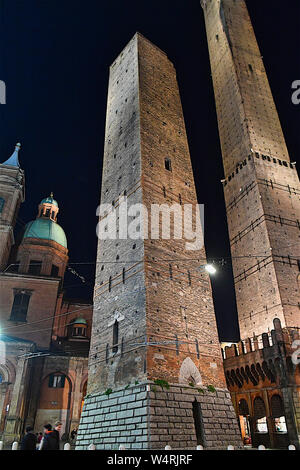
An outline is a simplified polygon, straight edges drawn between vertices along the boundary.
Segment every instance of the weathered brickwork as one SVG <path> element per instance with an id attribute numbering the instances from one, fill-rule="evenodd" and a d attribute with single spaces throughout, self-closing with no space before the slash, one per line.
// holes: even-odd
<path id="1" fill-rule="evenodd" d="M 242 339 L 271 330 L 273 318 L 278 317 L 284 326 L 300 326 L 300 314 L 298 304 L 300 300 L 298 260 L 300 256 L 299 234 L 300 194 L 299 180 L 295 166 L 290 160 L 276 109 L 259 49 L 244 0 L 234 2 L 230 0 L 202 0 L 205 19 L 220 136 L 225 176 L 223 182 L 230 240 L 240 329 Z"/>
<path id="2" fill-rule="evenodd" d="M 183 204 L 190 203 L 195 211 L 197 200 L 175 69 L 166 54 L 137 33 L 111 66 L 109 83 L 101 199 L 102 204 L 110 204 L 119 210 L 124 194 L 129 208 L 134 204 L 144 204 L 149 216 L 137 221 L 127 218 L 131 223 L 142 224 L 147 236 L 143 239 L 117 236 L 116 240 L 99 238 L 95 289 L 92 340 L 89 362 L 88 394 L 92 396 L 86 399 L 77 444 L 79 449 L 89 443 L 91 428 L 99 440 L 96 444 L 100 448 L 111 448 L 116 445 L 126 443 L 133 448 L 146 448 L 171 441 L 173 446 L 189 446 L 195 443 L 196 436 L 194 418 L 191 414 L 191 403 L 181 403 L 182 388 L 172 395 L 172 406 L 166 403 L 159 410 L 149 395 L 137 413 L 148 418 L 143 435 L 137 426 L 131 429 L 137 438 L 127 433 L 127 419 L 135 417 L 137 412 L 130 403 L 125 407 L 121 401 L 111 405 L 115 408 L 114 425 L 107 418 L 108 408 L 103 406 L 114 399 L 114 392 L 107 398 L 103 393 L 118 389 L 135 402 L 135 392 L 125 388 L 136 382 L 147 384 L 149 380 L 164 380 L 171 384 L 213 386 L 223 390 L 226 388 L 217 331 L 209 275 L 203 268 L 207 260 L 202 244 L 192 251 L 186 248 L 187 239 L 182 236 L 174 239 L 175 222 L 171 217 L 171 239 L 163 239 L 161 233 L 152 234 L 151 211 L 154 204 L 177 204 L 180 210 Z M 233 428 L 234 436 L 238 435 L 237 421 L 225 413 L 224 406 L 231 407 L 228 393 L 222 403 L 215 402 L 215 414 L 203 414 L 203 425 L 208 434 L 222 414 L 224 424 Z M 174 424 L 181 416 L 189 420 L 189 438 L 180 445 L 174 431 Z M 167 427 L 160 426 L 150 435 L 150 420 L 154 418 L 153 424 L 160 413 L 170 416 Z M 207 439 L 206 447 L 221 447 L 224 439 L 216 434 L 213 439 Z M 100 222 L 109 226 L 107 214 L 100 214 Z M 116 426 L 115 435 L 108 435 L 111 426 Z M 169 431 L 166 441 L 160 438 Z M 128 416 L 122 416 L 125 409 Z M 104 424 L 107 428 L 103 435 Z"/>

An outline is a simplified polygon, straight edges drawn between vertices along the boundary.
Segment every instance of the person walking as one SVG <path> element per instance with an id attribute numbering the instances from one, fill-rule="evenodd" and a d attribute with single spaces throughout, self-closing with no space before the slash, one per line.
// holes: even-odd
<path id="1" fill-rule="evenodd" d="M 44 427 L 44 435 L 41 441 L 40 447 L 39 450 L 58 450 L 57 443 L 57 437 L 52 428 L 51 424 L 46 424 Z"/>
<path id="2" fill-rule="evenodd" d="M 27 426 L 26 429 L 26 433 L 21 442 L 20 449 L 21 450 L 36 450 L 37 438 L 33 431 L 33 427 L 29 426 Z"/>
<path id="3" fill-rule="evenodd" d="M 57 441 L 57 446 L 56 450 L 60 450 L 60 433 L 62 426 L 62 422 L 60 421 L 56 421 L 54 426 L 55 426 L 54 430 L 53 431 L 55 437 Z"/>

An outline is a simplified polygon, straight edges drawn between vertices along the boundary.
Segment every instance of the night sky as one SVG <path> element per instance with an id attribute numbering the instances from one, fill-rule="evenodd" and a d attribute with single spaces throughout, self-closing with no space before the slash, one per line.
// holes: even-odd
<path id="1" fill-rule="evenodd" d="M 213 292 L 219 331 L 221 340 L 237 340 L 239 335 L 233 285 L 222 183 L 223 173 L 203 14 L 199 0 L 102 1 L 82 0 L 0 0 L 0 79 L 5 81 L 7 89 L 7 104 L 0 106 L 0 163 L 11 155 L 16 142 L 21 142 L 20 161 L 26 175 L 26 200 L 19 213 L 18 228 L 36 217 L 38 202 L 52 191 L 60 206 L 59 222 L 66 232 L 71 266 L 87 280 L 85 284 L 70 272 L 66 277 L 67 297 L 92 299 L 96 251 L 96 208 L 99 204 L 109 66 L 132 37 L 137 30 L 166 52 L 176 67 L 199 202 L 205 204 L 205 233 L 208 258 L 227 258 L 227 263 L 213 280 Z M 300 107 L 291 103 L 291 83 L 300 78 L 299 47 L 300 1 L 248 0 L 247 3 L 268 75 L 292 161 L 298 160 L 300 144 L 298 115 Z"/>

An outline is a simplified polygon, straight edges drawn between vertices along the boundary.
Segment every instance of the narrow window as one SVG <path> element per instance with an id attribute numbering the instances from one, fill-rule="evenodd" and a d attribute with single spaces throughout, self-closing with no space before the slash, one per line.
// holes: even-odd
<path id="1" fill-rule="evenodd" d="M 124 285 L 125 283 L 125 268 L 123 268 L 122 273 L 122 281 Z"/>
<path id="2" fill-rule="evenodd" d="M 171 160 L 169 158 L 165 158 L 165 169 L 169 171 L 172 171 L 171 164 Z"/>
<path id="3" fill-rule="evenodd" d="M 106 363 L 108 363 L 109 355 L 109 344 L 107 344 L 106 347 Z"/>
<path id="4" fill-rule="evenodd" d="M 248 64 L 248 65 L 250 72 L 253 72 L 253 68 L 251 64 Z"/>
<path id="5" fill-rule="evenodd" d="M 5 201 L 4 198 L 0 197 L 0 214 L 3 210 L 4 205 Z"/>
<path id="6" fill-rule="evenodd" d="M 112 279 L 110 275 L 109 279 L 109 283 L 108 287 L 109 293 L 111 291 L 112 283 Z"/>
<path id="7" fill-rule="evenodd" d="M 50 213 L 51 211 L 49 207 L 47 210 L 46 208 L 45 215 L 46 217 L 50 217 Z"/>
<path id="8" fill-rule="evenodd" d="M 166 199 L 166 189 L 164 185 L 163 187 L 163 194 Z"/>
<path id="9" fill-rule="evenodd" d="M 112 350 L 115 354 L 118 350 L 118 344 L 119 328 L 118 321 L 116 320 L 113 327 L 113 345 Z"/>
<path id="10" fill-rule="evenodd" d="M 188 271 L 188 281 L 190 287 L 191 285 L 191 275 L 189 269 Z"/>
<path id="11" fill-rule="evenodd" d="M 14 300 L 11 312 L 10 319 L 10 320 L 15 321 L 26 322 L 26 320 L 28 308 L 30 298 L 30 294 L 21 292 L 15 294 Z"/>
<path id="12" fill-rule="evenodd" d="M 179 194 L 179 202 L 181 206 L 182 204 L 182 198 L 180 192 Z"/>
<path id="13" fill-rule="evenodd" d="M 172 280 L 173 279 L 173 275 L 172 266 L 173 265 L 169 264 L 169 271 L 170 279 Z"/>
<path id="14" fill-rule="evenodd" d="M 57 266 L 53 264 L 52 263 L 51 273 L 51 277 L 58 277 L 59 271 L 59 270 L 58 266 Z"/>

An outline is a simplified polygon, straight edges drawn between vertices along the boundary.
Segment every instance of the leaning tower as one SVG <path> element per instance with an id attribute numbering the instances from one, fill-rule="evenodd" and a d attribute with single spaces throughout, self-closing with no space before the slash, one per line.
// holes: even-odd
<path id="1" fill-rule="evenodd" d="M 150 236 L 127 236 L 124 229 L 129 221 L 137 228 L 142 222 L 144 230 L 150 218 L 133 215 L 132 209 L 141 203 L 149 215 L 154 205 L 181 208 L 188 204 L 195 209 L 197 200 L 175 69 L 164 52 L 137 33 L 110 67 L 101 197 L 101 204 L 107 204 L 106 212 L 100 214 L 101 225 L 116 211 L 116 221 L 123 220 L 115 239 L 101 237 L 98 245 L 92 337 L 89 363 L 88 394 L 85 401 L 78 434 L 77 449 L 86 449 L 91 442 L 99 449 L 117 449 L 119 445 L 134 449 L 162 449 L 168 444 L 175 448 L 195 448 L 198 443 L 210 449 L 240 444 L 240 434 L 229 394 L 226 388 L 218 337 L 209 276 L 203 268 L 206 262 L 205 249 L 200 245 L 191 250 L 184 237 L 163 238 L 156 230 L 144 232 Z M 125 203 L 128 207 L 128 218 L 119 212 Z M 179 227 L 172 222 L 171 231 Z M 107 221 L 107 232 L 112 229 Z"/>
<path id="2" fill-rule="evenodd" d="M 274 318 L 279 318 L 283 327 L 300 327 L 299 261 L 300 257 L 300 188 L 295 163 L 291 162 L 259 49 L 244 0 L 202 0 L 206 28 L 225 176 L 223 182 L 230 240 L 240 331 L 242 340 L 272 330 Z"/>

